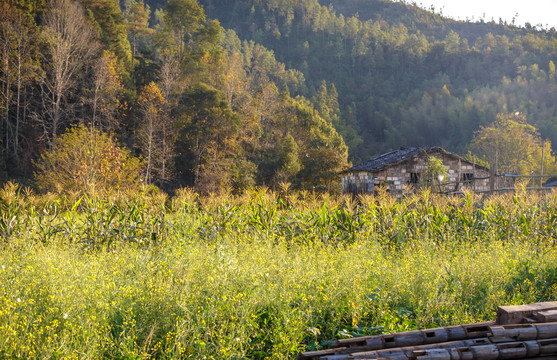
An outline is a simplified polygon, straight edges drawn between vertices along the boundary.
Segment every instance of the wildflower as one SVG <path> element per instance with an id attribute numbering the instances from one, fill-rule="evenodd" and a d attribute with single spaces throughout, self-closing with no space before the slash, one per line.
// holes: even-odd
<path id="1" fill-rule="evenodd" d="M 19 303 L 22 301 L 20 300 L 22 299 L 18 298 L 15 300 Z"/>
<path id="2" fill-rule="evenodd" d="M 1 266 L 4 271 L 5 267 L 5 266 L 3 265 Z"/>
<path id="3" fill-rule="evenodd" d="M 68 318 L 68 314 L 66 313 L 64 313 L 63 318 L 63 319 L 67 319 Z"/>

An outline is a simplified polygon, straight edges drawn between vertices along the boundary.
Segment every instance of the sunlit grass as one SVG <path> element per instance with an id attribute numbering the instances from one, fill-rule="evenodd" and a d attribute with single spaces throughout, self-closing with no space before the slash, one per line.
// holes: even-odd
<path id="1" fill-rule="evenodd" d="M 440 198 L 424 192 L 399 203 L 386 194 L 354 200 L 308 193 L 275 193 L 264 189 L 235 197 L 225 194 L 202 199 L 190 190 L 183 190 L 170 200 L 158 193 L 124 194 L 98 198 L 40 196 L 5 187 L 0 193 L 2 209 L 0 267 L 0 358 L 213 358 L 217 359 L 248 358 L 292 359 L 300 351 L 319 348 L 324 342 L 335 338 L 473 322 L 493 319 L 498 305 L 557 299 L 556 277 L 557 255 L 554 247 L 557 204 L 553 195 L 544 198 L 521 193 L 485 199 L 469 194 L 462 198 Z"/>

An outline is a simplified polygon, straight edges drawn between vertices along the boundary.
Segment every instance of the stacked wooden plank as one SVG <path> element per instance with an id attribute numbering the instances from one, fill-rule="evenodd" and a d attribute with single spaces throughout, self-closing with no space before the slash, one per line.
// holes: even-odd
<path id="1" fill-rule="evenodd" d="M 531 359 L 557 360 L 557 301 L 524 305 L 499 307 L 496 321 L 383 335 L 336 340 L 329 349 L 299 354 L 299 359 L 308 360 L 342 360 L 346 359 L 409 360 L 486 360 Z"/>

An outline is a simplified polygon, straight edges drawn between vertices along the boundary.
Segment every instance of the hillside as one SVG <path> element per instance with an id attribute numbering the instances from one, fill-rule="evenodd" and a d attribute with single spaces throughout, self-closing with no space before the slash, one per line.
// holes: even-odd
<path id="1" fill-rule="evenodd" d="M 382 20 L 392 24 L 402 23 L 413 33 L 419 31 L 427 37 L 429 41 L 442 40 L 452 31 L 456 31 L 462 37 L 473 42 L 479 37 L 490 32 L 495 35 L 504 35 L 512 38 L 516 35 L 525 34 L 527 30 L 516 27 L 501 26 L 499 19 L 484 19 L 474 22 L 470 19 L 466 21 L 457 21 L 443 16 L 442 10 L 433 8 L 425 9 L 419 6 L 414 2 L 394 2 L 390 0 L 320 0 L 319 3 L 327 7 L 332 6 L 337 13 L 349 17 L 356 16 L 363 21 L 371 20 L 375 21 Z"/>
<path id="2" fill-rule="evenodd" d="M 424 146 L 439 145 L 458 152 L 464 152 L 478 126 L 492 123 L 497 113 L 519 111 L 527 114 L 529 121 L 540 129 L 542 136 L 556 142 L 557 132 L 553 125 L 557 112 L 557 108 L 552 100 L 555 89 L 555 61 L 557 57 L 557 39 L 555 33 L 515 27 L 509 24 L 490 22 L 460 22 L 425 11 L 414 5 L 381 0 L 365 1 L 273 1 L 241 0 L 222 2 L 202 0 L 208 16 L 218 19 L 225 28 L 233 29 L 241 39 L 252 40 L 273 50 L 277 58 L 289 68 L 300 70 L 306 77 L 305 97 L 315 97 L 324 81 L 338 92 L 341 116 L 335 124 L 349 146 L 351 159 L 355 162 L 400 146 Z"/>

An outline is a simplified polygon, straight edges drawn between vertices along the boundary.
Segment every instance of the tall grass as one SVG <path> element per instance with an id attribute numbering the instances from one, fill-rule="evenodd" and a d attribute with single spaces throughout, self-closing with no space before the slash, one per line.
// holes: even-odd
<path id="1" fill-rule="evenodd" d="M 9 183 L 0 192 L 0 358 L 97 358 L 288 359 L 301 351 L 317 349 L 336 338 L 440 326 L 493 319 L 498 305 L 557 299 L 555 233 L 557 210 L 555 194 L 543 197 L 522 192 L 483 199 L 471 193 L 459 198 L 438 197 L 425 191 L 399 202 L 385 193 L 353 199 L 347 197 L 258 189 L 239 196 L 221 194 L 203 198 L 186 188 L 170 199 L 158 192 L 129 193 L 98 197 L 38 195 Z"/>

